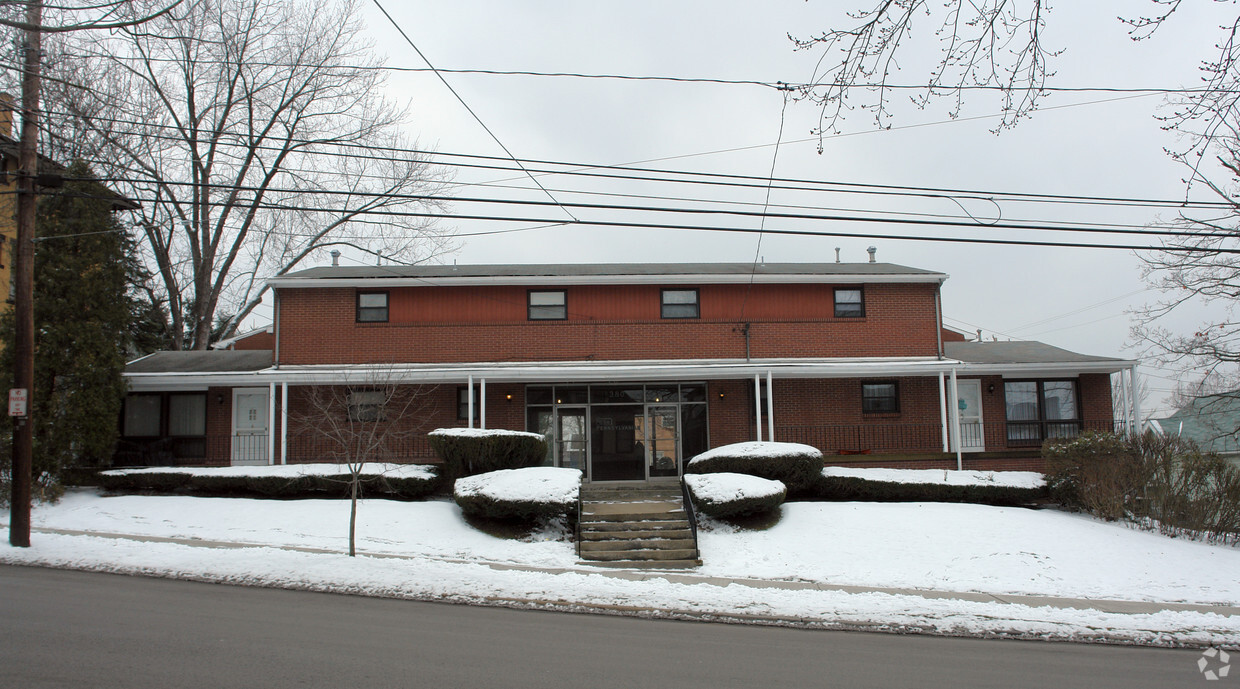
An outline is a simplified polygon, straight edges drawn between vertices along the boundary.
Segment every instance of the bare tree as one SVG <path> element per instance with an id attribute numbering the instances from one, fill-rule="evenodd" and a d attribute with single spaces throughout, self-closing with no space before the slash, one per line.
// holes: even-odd
<path id="1" fill-rule="evenodd" d="M 361 33 L 356 0 L 195 0 L 138 27 L 122 27 L 107 35 L 73 35 L 52 62 L 59 80 L 51 95 L 48 135 L 62 155 L 90 160 L 108 181 L 143 204 L 137 224 L 155 284 L 153 296 L 166 305 L 175 349 L 204 349 L 214 336 L 229 336 L 263 299 L 266 278 L 288 272 L 329 247 L 347 247 L 395 262 L 421 262 L 449 248 L 447 240 L 421 215 L 436 205 L 441 173 L 422 156 L 407 153 L 414 145 L 403 132 L 407 113 L 382 97 L 383 70 Z"/>
<path id="2" fill-rule="evenodd" d="M 294 389 L 297 394 L 296 405 L 290 404 L 290 431 L 305 440 L 322 461 L 343 465 L 349 472 L 350 513 L 349 526 L 349 556 L 355 556 L 357 504 L 365 482 L 372 479 L 374 467 L 367 469 L 366 464 L 400 461 L 406 458 L 412 438 L 426 433 L 425 422 L 435 387 L 404 383 L 393 371 L 375 371 L 358 378 L 356 382 L 337 385 L 317 385 Z"/>

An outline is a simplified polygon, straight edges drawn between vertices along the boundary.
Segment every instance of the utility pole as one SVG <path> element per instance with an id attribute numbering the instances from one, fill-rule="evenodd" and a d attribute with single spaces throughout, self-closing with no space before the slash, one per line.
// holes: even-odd
<path id="1" fill-rule="evenodd" d="M 38 171 L 37 149 L 41 56 L 42 0 L 28 0 L 23 62 L 22 95 L 22 127 L 19 145 L 17 232 L 14 264 L 15 308 L 14 386 L 18 390 L 25 390 L 26 407 L 24 415 L 15 415 L 12 446 L 10 541 L 12 546 L 29 548 L 32 482 L 32 390 L 34 374 L 33 273 L 36 202 L 35 188 Z M 15 413 L 10 402 L 10 414 Z"/>

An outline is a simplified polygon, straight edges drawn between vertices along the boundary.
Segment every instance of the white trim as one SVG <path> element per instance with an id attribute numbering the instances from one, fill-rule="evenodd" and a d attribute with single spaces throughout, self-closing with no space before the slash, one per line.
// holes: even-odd
<path id="1" fill-rule="evenodd" d="M 287 458 L 288 415 L 288 384 L 286 381 L 282 386 L 281 409 L 281 423 L 280 464 L 287 464 Z"/>
<path id="2" fill-rule="evenodd" d="M 276 277 L 268 280 L 267 285 L 273 288 L 337 288 L 360 287 L 368 288 L 399 287 L 470 286 L 613 285 L 697 285 L 720 284 L 861 284 L 880 283 L 897 284 L 920 283 L 941 283 L 949 277 L 943 273 L 892 274 L 726 274 L 676 273 L 675 274 L 479 276 L 375 277 Z"/>
<path id="3" fill-rule="evenodd" d="M 775 442 L 773 411 L 773 394 L 772 375 L 769 368 L 766 373 L 767 399 L 767 407 L 768 441 Z"/>
<path id="4" fill-rule="evenodd" d="M 232 403 L 230 411 L 229 460 L 230 465 L 236 465 L 236 432 L 237 397 L 241 394 L 255 394 L 260 393 L 268 397 L 268 403 L 270 407 L 270 393 L 268 387 L 234 387 L 232 391 Z M 272 434 L 273 430 L 268 423 L 267 435 L 269 439 Z M 265 463 L 269 465 L 273 462 L 269 453 Z"/>
<path id="5" fill-rule="evenodd" d="M 763 442 L 762 419 L 762 413 L 760 373 L 754 373 L 754 380 L 755 402 L 755 428 L 756 436 L 755 440 L 759 442 Z"/>
<path id="6" fill-rule="evenodd" d="M 939 400 L 942 434 L 942 441 L 943 453 L 950 452 L 949 437 L 948 416 L 947 409 L 945 375 L 941 370 L 938 374 L 939 390 Z"/>

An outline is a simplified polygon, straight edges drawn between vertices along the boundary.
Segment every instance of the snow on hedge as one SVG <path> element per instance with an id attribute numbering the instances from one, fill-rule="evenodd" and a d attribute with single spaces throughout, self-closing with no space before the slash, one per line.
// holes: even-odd
<path id="1" fill-rule="evenodd" d="M 459 497 L 481 497 L 503 502 L 536 502 L 568 505 L 577 503 L 582 474 L 581 470 L 555 467 L 530 467 L 518 469 L 504 469 L 461 478 L 454 483 L 454 494 Z"/>
<path id="2" fill-rule="evenodd" d="M 472 437 L 476 438 L 485 437 L 510 436 L 527 436 L 543 440 L 545 440 L 545 436 L 541 434 L 522 431 L 516 431 L 503 429 L 457 428 L 440 428 L 432 431 L 427 435 L 438 436 Z"/>
<path id="3" fill-rule="evenodd" d="M 712 474 L 685 474 L 684 479 L 695 498 L 719 503 L 750 499 L 762 499 L 785 493 L 786 489 L 782 482 L 744 474 L 732 473 L 716 473 Z"/>
<path id="4" fill-rule="evenodd" d="M 1041 488 L 1045 483 L 1043 474 L 1036 472 L 998 471 L 967 471 L 927 469 L 922 470 L 902 469 L 870 468 L 825 467 L 822 472 L 824 476 L 857 478 L 869 481 L 893 483 L 968 486 L 989 486 L 1011 488 Z"/>
<path id="5" fill-rule="evenodd" d="M 106 476 L 117 476 L 151 474 L 171 474 L 216 477 L 242 478 L 249 477 L 280 477 L 295 478 L 301 476 L 337 476 L 350 474 L 349 465 L 329 463 L 297 464 L 258 466 L 196 467 L 156 467 L 110 470 L 99 473 Z M 383 476 L 391 478 L 434 479 L 438 471 L 433 465 L 380 463 L 366 463 L 361 465 L 360 475 L 365 476 Z"/>
<path id="6" fill-rule="evenodd" d="M 818 449 L 805 444 L 762 441 L 749 441 L 717 447 L 695 456 L 688 464 L 692 464 L 723 456 L 728 457 L 750 457 L 754 458 L 771 457 L 779 457 L 791 455 L 822 455 Z"/>

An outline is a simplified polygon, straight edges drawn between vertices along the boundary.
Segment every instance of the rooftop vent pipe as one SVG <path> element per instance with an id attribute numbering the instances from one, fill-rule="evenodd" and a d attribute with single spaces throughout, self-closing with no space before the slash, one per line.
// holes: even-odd
<path id="1" fill-rule="evenodd" d="M 331 250 L 330 254 L 332 258 L 332 266 L 339 266 L 339 260 L 341 252 L 337 250 Z"/>
<path id="2" fill-rule="evenodd" d="M 841 262 L 840 258 L 840 254 L 841 248 L 836 246 L 835 251 L 835 260 L 836 264 Z"/>
<path id="3" fill-rule="evenodd" d="M 869 263 L 876 263 L 876 257 L 877 247 L 872 246 L 867 249 L 869 256 Z"/>

